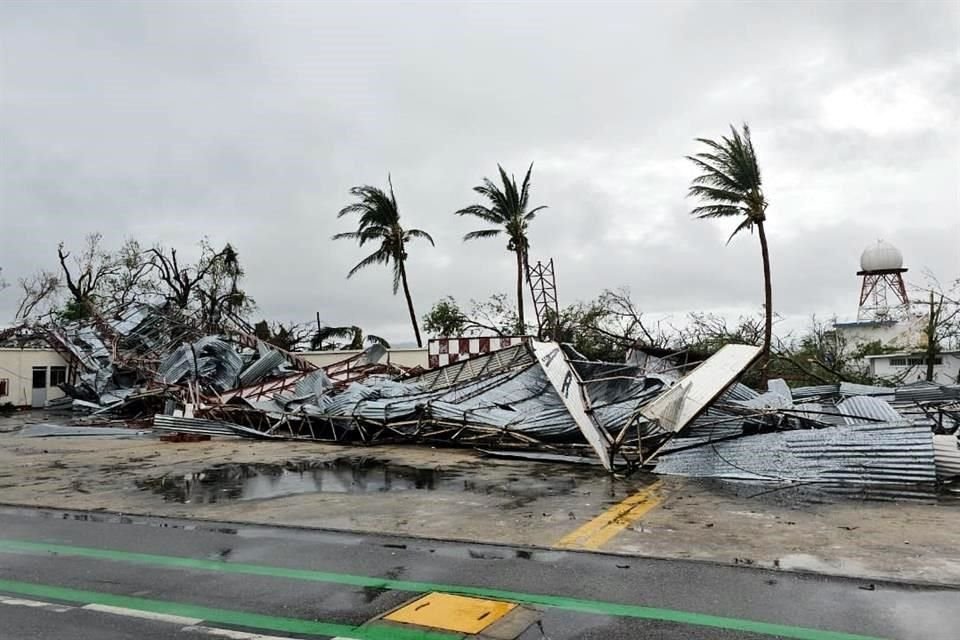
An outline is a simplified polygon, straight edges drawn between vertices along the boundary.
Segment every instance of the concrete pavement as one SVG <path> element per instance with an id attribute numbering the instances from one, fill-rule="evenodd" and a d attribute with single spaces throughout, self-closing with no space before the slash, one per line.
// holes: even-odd
<path id="1" fill-rule="evenodd" d="M 592 467 L 489 459 L 471 451 L 407 446 L 343 447 L 320 443 L 217 440 L 195 443 L 165 443 L 149 436 L 126 440 L 97 437 L 25 438 L 13 432 L 0 435 L 0 500 L 5 503 L 264 524 L 278 524 L 504 544 L 590 548 L 629 555 L 698 560 L 880 579 L 960 585 L 960 551 L 955 538 L 960 526 L 960 501 L 950 496 L 902 502 L 838 499 L 808 487 L 785 489 L 674 478 L 659 478 L 645 474 L 617 480 Z M 0 431 L 19 427 L 9 419 L 0 419 Z M 29 413 L 16 420 L 33 419 Z"/>
<path id="2" fill-rule="evenodd" d="M 705 563 L 620 557 L 593 553 L 536 549 L 522 546 L 450 543 L 411 538 L 145 517 L 124 517 L 51 510 L 1 509 L 0 514 L 0 594 L 0 614 L 12 638 L 50 637 L 93 638 L 159 637 L 189 638 L 200 626 L 287 637 L 401 638 L 362 624 L 417 595 L 437 590 L 518 603 L 539 611 L 542 627 L 533 626 L 520 638 L 743 638 L 786 637 L 832 640 L 859 638 L 953 638 L 960 625 L 960 593 L 956 590 L 785 573 Z M 102 606 L 174 618 L 163 621 L 104 612 Z M 48 606 L 15 604 L 19 600 L 54 603 L 62 612 Z"/>

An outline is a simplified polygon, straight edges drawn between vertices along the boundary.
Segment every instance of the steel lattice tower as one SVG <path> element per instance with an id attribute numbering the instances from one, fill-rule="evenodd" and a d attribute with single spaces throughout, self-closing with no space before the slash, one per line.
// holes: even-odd
<path id="1" fill-rule="evenodd" d="M 528 268 L 528 282 L 530 286 L 538 323 L 538 338 L 542 340 L 550 339 L 555 341 L 559 322 L 559 311 L 557 295 L 554 262 L 552 258 L 546 263 L 538 261 L 536 265 Z M 553 335 L 545 335 L 551 329 L 550 316 L 551 312 L 553 316 Z"/>

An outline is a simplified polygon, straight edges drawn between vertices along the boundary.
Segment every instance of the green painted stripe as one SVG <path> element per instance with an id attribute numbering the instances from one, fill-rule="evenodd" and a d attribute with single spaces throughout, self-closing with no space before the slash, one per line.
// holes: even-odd
<path id="1" fill-rule="evenodd" d="M 393 626 L 371 626 L 359 628 L 350 625 L 266 615 L 240 611 L 219 609 L 176 602 L 150 599 L 10 580 L 0 580 L 0 591 L 70 603 L 106 605 L 148 612 L 195 618 L 210 622 L 254 629 L 276 631 L 306 635 L 345 636 L 362 640 L 454 640 L 462 636 L 428 631 L 410 630 Z"/>
<path id="2" fill-rule="evenodd" d="M 668 621 L 682 624 L 712 627 L 801 640 L 882 640 L 878 637 L 786 625 L 670 609 L 640 606 L 543 594 L 534 594 L 488 588 L 386 579 L 367 576 L 172 556 L 146 554 L 116 550 L 0 539 L 0 552 L 17 553 L 47 553 L 164 567 L 262 576 L 415 592 L 437 591 L 513 601 L 521 603 L 591 614 Z"/>

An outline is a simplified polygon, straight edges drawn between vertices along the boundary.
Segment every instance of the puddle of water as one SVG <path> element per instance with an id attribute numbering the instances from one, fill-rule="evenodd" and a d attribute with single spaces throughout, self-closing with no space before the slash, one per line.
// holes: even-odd
<path id="1" fill-rule="evenodd" d="M 414 491 L 466 492 L 510 497 L 512 506 L 522 505 L 545 496 L 570 494 L 577 488 L 579 478 L 569 474 L 550 476 L 535 473 L 527 477 L 512 475 L 496 481 L 479 479 L 469 470 L 453 468 L 422 468 L 391 464 L 371 458 L 339 458 L 331 461 L 278 464 L 222 464 L 187 475 L 168 475 L 137 482 L 140 488 L 162 495 L 166 501 L 199 504 L 267 499 L 309 493 L 376 493 Z M 589 479 L 596 483 L 597 477 L 594 473 Z"/>

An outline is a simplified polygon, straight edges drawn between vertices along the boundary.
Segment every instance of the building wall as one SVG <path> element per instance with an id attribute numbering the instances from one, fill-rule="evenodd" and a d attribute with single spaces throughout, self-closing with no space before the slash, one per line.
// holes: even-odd
<path id="1" fill-rule="evenodd" d="M 53 349 L 32 349 L 0 348 L 0 388 L 0 400 L 0 404 L 11 403 L 17 406 L 26 407 L 31 406 L 33 367 L 42 367 L 46 369 L 47 379 L 46 394 L 48 401 L 64 395 L 62 391 L 51 383 L 50 367 L 67 367 L 68 363 Z"/>
<path id="2" fill-rule="evenodd" d="M 885 346 L 907 349 L 911 349 L 923 346 L 925 338 L 923 318 L 913 318 L 894 322 L 841 322 L 835 323 L 834 328 L 843 338 L 848 349 L 855 349 L 860 346 L 873 342 L 879 342 Z"/>
<path id="3" fill-rule="evenodd" d="M 389 363 L 404 367 L 414 367 L 418 366 L 426 368 L 428 363 L 427 348 L 420 349 L 388 349 L 387 359 Z M 325 367 L 349 358 L 363 352 L 360 350 L 341 350 L 333 351 L 298 352 L 297 355 L 320 367 Z"/>
<path id="4" fill-rule="evenodd" d="M 926 367 L 923 363 L 925 356 L 918 353 L 902 354 L 888 354 L 880 356 L 872 356 L 868 358 L 871 375 L 878 377 L 898 379 L 906 373 L 903 382 L 908 383 L 926 379 Z M 941 384 L 960 384 L 960 352 L 947 352 L 938 355 L 942 362 L 934 365 L 934 381 Z M 915 361 L 911 365 L 911 358 Z"/>

